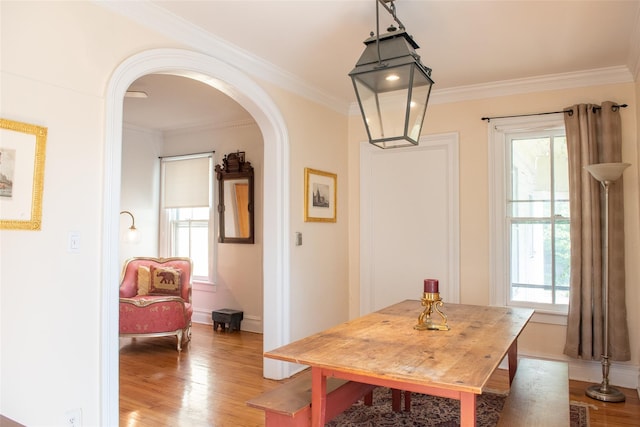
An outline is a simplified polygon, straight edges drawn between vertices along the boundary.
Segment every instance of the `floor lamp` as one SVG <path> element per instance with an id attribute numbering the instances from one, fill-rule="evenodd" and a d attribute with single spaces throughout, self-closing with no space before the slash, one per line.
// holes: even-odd
<path id="1" fill-rule="evenodd" d="M 594 399 L 607 402 L 623 402 L 625 399 L 625 395 L 617 389 L 609 385 L 609 368 L 610 364 L 608 350 L 609 345 L 608 328 L 608 322 L 609 318 L 608 314 L 609 270 L 608 266 L 609 262 L 609 185 L 620 178 L 623 172 L 629 165 L 628 163 L 602 163 L 586 166 L 585 168 L 595 179 L 599 181 L 604 189 L 605 201 L 603 243 L 603 278 L 602 282 L 603 292 L 603 336 L 602 367 L 603 379 L 601 384 L 589 386 L 586 391 L 586 395 Z"/>

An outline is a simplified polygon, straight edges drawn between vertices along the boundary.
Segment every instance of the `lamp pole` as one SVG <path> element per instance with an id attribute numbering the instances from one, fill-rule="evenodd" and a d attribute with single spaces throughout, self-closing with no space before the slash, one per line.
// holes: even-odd
<path id="1" fill-rule="evenodd" d="M 602 373 L 603 379 L 601 383 L 589 386 L 586 391 L 586 395 L 594 399 L 607 402 L 623 402 L 626 396 L 619 390 L 609 385 L 609 372 L 610 364 L 609 360 L 608 307 L 609 283 L 609 188 L 611 184 L 620 178 L 623 172 L 630 164 L 624 163 L 602 163 L 590 165 L 585 167 L 591 174 L 594 178 L 600 182 L 604 190 L 604 201 L 605 205 L 604 216 L 603 247 L 603 272 L 602 276 L 603 308 L 603 330 Z"/>

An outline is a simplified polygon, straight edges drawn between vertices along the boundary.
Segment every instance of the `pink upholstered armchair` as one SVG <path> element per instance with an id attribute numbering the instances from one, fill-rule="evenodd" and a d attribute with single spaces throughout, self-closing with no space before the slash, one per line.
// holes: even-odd
<path id="1" fill-rule="evenodd" d="M 154 337 L 175 335 L 177 339 L 177 350 L 181 351 L 183 342 L 189 342 L 191 335 L 191 320 L 193 311 L 191 297 L 191 279 L 192 263 L 189 258 L 162 258 L 136 257 L 126 261 L 123 267 L 120 286 L 119 319 L 119 337 Z"/>

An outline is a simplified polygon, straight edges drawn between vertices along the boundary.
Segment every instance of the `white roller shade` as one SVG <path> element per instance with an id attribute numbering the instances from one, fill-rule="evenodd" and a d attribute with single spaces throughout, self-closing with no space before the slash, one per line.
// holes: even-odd
<path id="1" fill-rule="evenodd" d="M 162 159 L 163 177 L 162 188 L 163 186 L 163 208 L 180 208 L 209 207 L 211 191 L 210 174 L 212 155 L 187 158 L 168 158 Z"/>

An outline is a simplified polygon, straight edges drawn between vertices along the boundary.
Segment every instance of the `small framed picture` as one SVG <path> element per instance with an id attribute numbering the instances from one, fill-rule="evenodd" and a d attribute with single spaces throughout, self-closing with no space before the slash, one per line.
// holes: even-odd
<path id="1" fill-rule="evenodd" d="M 305 168 L 305 173 L 304 222 L 336 222 L 337 216 L 337 208 L 336 204 L 337 198 L 337 175 L 332 173 L 322 171 L 309 168 Z"/>
<path id="2" fill-rule="evenodd" d="M 41 230 L 43 184 L 44 178 L 45 147 L 47 136 L 47 128 L 25 123 L 8 120 L 0 118 L 0 229 L 27 230 Z"/>

